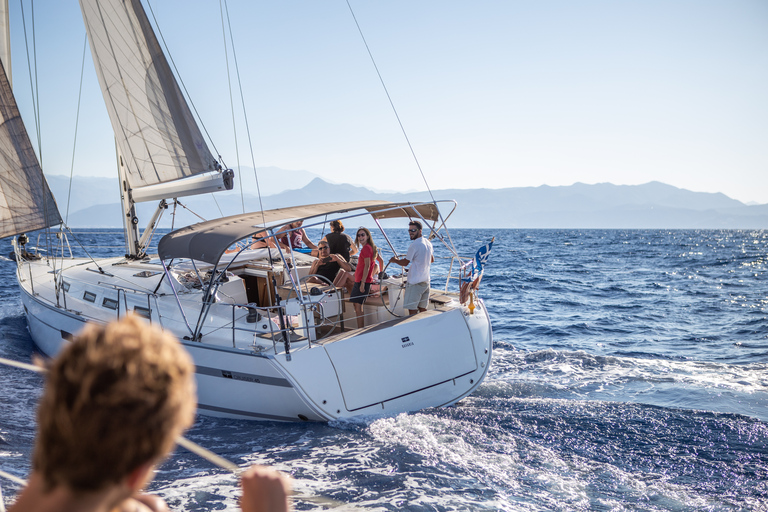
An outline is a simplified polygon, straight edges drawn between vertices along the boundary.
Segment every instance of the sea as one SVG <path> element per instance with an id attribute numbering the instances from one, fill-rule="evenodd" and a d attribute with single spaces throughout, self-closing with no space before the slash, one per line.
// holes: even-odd
<path id="1" fill-rule="evenodd" d="M 186 437 L 239 465 L 266 464 L 293 476 L 295 510 L 440 511 L 768 511 L 768 230 L 693 230 L 470 229 L 449 231 L 460 254 L 469 256 L 494 238 L 479 291 L 493 322 L 494 350 L 490 373 L 475 393 L 452 406 L 385 417 L 370 417 L 327 423 L 290 423 L 235 421 L 199 416 Z M 174 511 L 238 510 L 237 478 L 179 447 L 159 468 L 149 490 L 164 497 Z M 35 409 L 42 385 L 41 376 L 19 369 L 0 366 L 0 469 L 23 478 L 28 475 L 35 432 Z M 34 352 L 14 276 L 14 263 L 6 258 L 11 249 L 7 239 L 0 242 L 0 356 L 28 363 Z M 96 256 L 122 253 L 121 233 L 113 230 L 81 230 L 77 242 Z M 438 260 L 433 269 L 433 287 L 443 288 L 447 262 L 443 246 L 434 240 Z M 20 486 L 0 479 L 5 504 L 9 506 Z M 404 227 L 393 241 L 404 254 L 407 243 Z"/>

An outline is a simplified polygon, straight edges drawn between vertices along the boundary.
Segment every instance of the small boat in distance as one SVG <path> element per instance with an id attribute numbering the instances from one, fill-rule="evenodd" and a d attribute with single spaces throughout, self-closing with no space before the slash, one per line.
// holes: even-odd
<path id="1" fill-rule="evenodd" d="M 326 421 L 365 415 L 387 415 L 452 404 L 473 392 L 487 375 L 492 357 L 492 328 L 487 310 L 475 292 L 479 280 L 472 276 L 473 259 L 458 256 L 444 225 L 456 203 L 449 201 L 394 203 L 373 200 L 306 205 L 246 213 L 198 223 L 171 232 L 159 239 L 157 256 L 146 254 L 158 222 L 170 203 L 184 196 L 232 189 L 233 174 L 212 156 L 173 75 L 139 0 L 80 0 L 92 54 L 117 143 L 126 248 L 124 255 L 98 259 L 72 256 L 64 229 L 49 239 L 50 249 L 42 253 L 23 234 L 63 223 L 20 120 L 9 82 L 3 73 L 0 88 L 2 102 L 0 144 L 17 150 L 0 165 L 1 190 L 5 203 L 27 207 L 0 208 L 0 237 L 19 235 L 13 242 L 19 287 L 32 338 L 41 351 L 52 357 L 87 322 L 108 322 L 129 313 L 140 315 L 177 336 L 195 360 L 200 413 L 221 417 L 286 421 Z M 400 218 L 420 220 L 431 237 L 451 255 L 450 267 L 443 290 L 432 289 L 428 311 L 410 316 L 402 304 L 407 275 L 381 276 L 380 290 L 363 305 L 363 327 L 359 329 L 346 290 L 308 274 L 314 257 L 281 246 L 251 249 L 248 244 L 255 233 L 276 240 L 282 227 L 302 220 L 303 228 L 322 227 L 334 219 L 378 226 L 387 251 L 398 254 L 380 220 Z M 157 201 L 157 208 L 145 230 L 139 234 L 135 203 Z"/>

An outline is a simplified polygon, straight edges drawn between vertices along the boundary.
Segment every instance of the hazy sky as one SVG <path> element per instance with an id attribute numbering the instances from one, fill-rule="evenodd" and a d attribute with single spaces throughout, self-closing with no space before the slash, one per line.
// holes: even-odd
<path id="1" fill-rule="evenodd" d="M 638 0 L 634 1 L 514 0 L 349 0 L 431 189 L 585 184 L 590 183 L 640 184 L 655 180 L 696 191 L 722 192 L 738 200 L 768 203 L 768 2 L 764 0 Z M 233 87 L 240 164 L 312 171 L 330 180 L 389 190 L 424 190 L 424 182 L 344 0 L 229 0 L 228 6 L 254 153 L 252 162 L 236 81 Z M 173 59 L 208 132 L 227 165 L 237 165 L 219 0 L 153 0 L 151 4 Z M 38 0 L 35 4 L 35 29 L 44 170 L 51 174 L 70 174 L 84 37 L 79 5 L 73 0 Z M 85 176 L 114 176 L 114 141 L 88 51 L 73 172 Z M 19 0 L 11 0 L 14 85 L 26 124 L 36 145 L 29 76 Z M 30 0 L 23 0 L 28 39 L 32 33 Z M 228 39 L 230 75 L 236 77 Z"/>

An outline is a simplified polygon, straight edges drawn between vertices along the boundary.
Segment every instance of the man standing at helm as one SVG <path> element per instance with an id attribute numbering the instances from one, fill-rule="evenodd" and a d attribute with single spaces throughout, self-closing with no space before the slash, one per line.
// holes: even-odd
<path id="1" fill-rule="evenodd" d="M 407 280 L 404 299 L 404 308 L 408 310 L 410 315 L 426 311 L 429 299 L 430 281 L 430 265 L 434 260 L 433 247 L 430 241 L 422 236 L 422 224 L 416 220 L 412 220 L 409 224 L 408 232 L 412 242 L 404 258 L 391 257 L 390 262 L 403 266 L 410 265 Z"/>

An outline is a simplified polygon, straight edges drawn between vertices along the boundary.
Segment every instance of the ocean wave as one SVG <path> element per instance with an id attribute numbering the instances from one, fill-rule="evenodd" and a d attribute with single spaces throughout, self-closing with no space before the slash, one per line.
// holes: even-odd
<path id="1" fill-rule="evenodd" d="M 639 402 L 663 407 L 686 408 L 739 414 L 768 420 L 768 363 L 756 363 L 739 365 L 704 362 L 631 357 L 599 356 L 580 351 L 571 352 L 548 349 L 534 352 L 517 351 L 510 353 L 496 353 L 489 380 L 516 383 L 514 397 L 524 396 L 537 397 L 587 399 L 606 401 Z"/>

